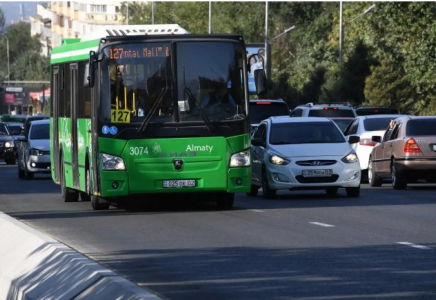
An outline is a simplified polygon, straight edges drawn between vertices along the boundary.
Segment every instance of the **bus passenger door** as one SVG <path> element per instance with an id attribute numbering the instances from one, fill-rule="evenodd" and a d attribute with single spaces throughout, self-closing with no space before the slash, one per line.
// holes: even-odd
<path id="1" fill-rule="evenodd" d="M 59 163 L 60 158 L 59 153 L 60 155 L 59 138 L 59 103 L 60 99 L 59 94 L 60 96 L 59 75 L 59 67 L 57 66 L 53 68 L 52 91 L 52 139 L 52 148 L 51 150 L 53 154 L 53 161 L 52 161 L 54 172 L 54 179 L 56 183 L 60 183 L 60 161 Z"/>
<path id="2" fill-rule="evenodd" d="M 78 161 L 78 131 L 77 127 L 78 107 L 78 67 L 77 63 L 73 63 L 75 64 L 70 64 L 70 74 L 71 86 L 70 93 L 71 117 L 71 159 L 73 174 L 73 183 L 75 190 L 80 188 L 79 174 Z"/>

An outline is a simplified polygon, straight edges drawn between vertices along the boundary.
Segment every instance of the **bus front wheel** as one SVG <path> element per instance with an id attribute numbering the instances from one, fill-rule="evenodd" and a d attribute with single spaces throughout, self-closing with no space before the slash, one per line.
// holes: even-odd
<path id="1" fill-rule="evenodd" d="M 109 209 L 110 204 L 106 201 L 100 197 L 95 195 L 90 195 L 91 204 L 94 210 L 105 210 Z"/>

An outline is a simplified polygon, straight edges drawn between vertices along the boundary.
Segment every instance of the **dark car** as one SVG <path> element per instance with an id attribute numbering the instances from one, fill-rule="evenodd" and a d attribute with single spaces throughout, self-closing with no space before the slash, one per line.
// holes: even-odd
<path id="1" fill-rule="evenodd" d="M 16 162 L 16 144 L 14 139 L 10 133 L 7 124 L 3 122 L 0 122 L 0 159 L 3 159 L 6 163 L 7 164 L 15 164 Z"/>
<path id="2" fill-rule="evenodd" d="M 286 102 L 281 99 L 273 100 L 260 99 L 256 100 L 250 100 L 250 105 L 249 109 L 250 117 L 250 121 L 252 129 L 252 133 L 254 131 L 262 120 L 266 119 L 273 116 L 283 116 L 285 115 L 290 116 L 290 111 L 289 107 Z"/>
<path id="3" fill-rule="evenodd" d="M 329 103 L 309 103 L 298 106 L 293 109 L 291 113 L 291 117 L 320 117 L 335 118 L 340 117 L 353 118 L 357 116 L 353 107 L 347 102 L 344 103 L 340 102 L 331 102 Z"/>
<path id="4" fill-rule="evenodd" d="M 27 132 L 30 128 L 30 124 L 32 121 L 48 119 L 50 118 L 50 116 L 44 115 L 36 115 L 34 116 L 28 116 L 24 122 L 23 125 L 23 129 L 21 135 L 24 135 L 24 133 L 27 129 Z"/>
<path id="5" fill-rule="evenodd" d="M 376 115 L 381 114 L 400 114 L 399 110 L 397 108 L 389 106 L 362 106 L 355 108 L 355 111 L 358 116 Z"/>

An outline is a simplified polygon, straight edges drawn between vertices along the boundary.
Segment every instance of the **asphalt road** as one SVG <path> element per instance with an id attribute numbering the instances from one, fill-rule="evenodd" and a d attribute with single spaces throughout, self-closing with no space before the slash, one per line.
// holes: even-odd
<path id="1" fill-rule="evenodd" d="M 347 198 L 341 189 L 337 197 L 331 198 L 322 191 L 279 192 L 277 199 L 269 200 L 263 199 L 260 192 L 258 197 L 237 196 L 234 209 L 218 211 L 213 204 L 184 199 L 176 196 L 162 200 L 150 199 L 148 204 L 130 210 L 114 208 L 103 212 L 93 211 L 90 202 L 62 203 L 59 186 L 54 184 L 49 175 L 37 175 L 33 181 L 18 180 L 16 166 L 0 165 L 0 210 L 57 239 L 163 298 L 175 300 L 184 299 L 426 299 L 436 299 L 436 185 L 412 185 L 405 191 L 395 191 L 388 183 L 377 189 L 363 184 L 360 198 Z"/>

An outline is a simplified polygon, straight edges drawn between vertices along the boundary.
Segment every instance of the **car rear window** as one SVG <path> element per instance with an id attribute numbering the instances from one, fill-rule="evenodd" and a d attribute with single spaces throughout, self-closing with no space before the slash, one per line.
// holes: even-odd
<path id="1" fill-rule="evenodd" d="M 389 118 L 379 118 L 365 119 L 363 122 L 365 131 L 375 131 L 384 130 L 389 126 L 389 122 L 394 118 L 387 117 Z"/>
<path id="2" fill-rule="evenodd" d="M 357 108 L 356 110 L 356 114 L 359 116 L 371 115 L 380 114 L 400 114 L 399 110 L 395 108 Z"/>
<path id="3" fill-rule="evenodd" d="M 250 122 L 253 124 L 258 124 L 263 120 L 268 118 L 272 116 L 277 116 L 290 115 L 290 111 L 288 106 L 286 103 L 263 101 L 257 102 L 250 102 Z"/>
<path id="4" fill-rule="evenodd" d="M 332 122 L 293 122 L 291 123 L 280 123 L 272 124 L 270 135 L 270 144 L 278 145 L 281 144 L 294 144 L 317 143 L 343 143 L 345 140 L 342 134 L 339 130 Z"/>
<path id="5" fill-rule="evenodd" d="M 354 111 L 351 109 L 343 109 L 336 107 L 325 107 L 327 108 L 319 109 L 311 109 L 309 112 L 308 116 L 313 117 L 325 117 L 329 118 L 336 117 L 355 117 Z"/>
<path id="6" fill-rule="evenodd" d="M 49 124 L 43 124 L 41 125 L 33 125 L 31 129 L 30 138 L 31 139 L 33 140 L 50 139 L 49 132 Z"/>
<path id="7" fill-rule="evenodd" d="M 436 119 L 413 119 L 415 120 L 410 120 L 407 122 L 406 133 L 407 136 L 432 136 L 432 135 L 436 136 Z"/>

